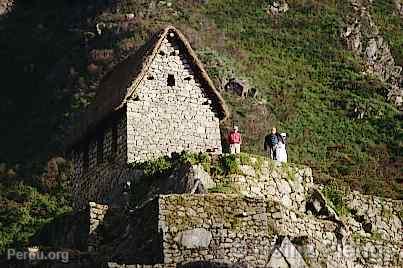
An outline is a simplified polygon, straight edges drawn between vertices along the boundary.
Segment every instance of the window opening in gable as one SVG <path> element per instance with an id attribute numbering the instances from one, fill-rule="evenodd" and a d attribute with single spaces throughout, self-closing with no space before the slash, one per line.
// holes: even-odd
<path id="1" fill-rule="evenodd" d="M 169 74 L 168 77 L 167 81 L 167 85 L 171 87 L 174 86 L 175 86 L 175 78 L 173 74 Z"/>

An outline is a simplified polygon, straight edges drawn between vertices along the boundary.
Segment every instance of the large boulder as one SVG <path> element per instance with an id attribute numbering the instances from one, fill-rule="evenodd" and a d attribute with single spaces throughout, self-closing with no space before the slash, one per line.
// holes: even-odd
<path id="1" fill-rule="evenodd" d="M 163 182 L 162 181 L 163 185 L 161 185 L 160 193 L 197 193 L 202 194 L 207 193 L 209 188 L 214 188 L 216 185 L 209 174 L 205 171 L 201 165 L 195 165 L 187 164 L 177 170 Z"/>
<path id="2" fill-rule="evenodd" d="M 179 245 L 189 249 L 202 248 L 208 248 L 210 244 L 212 237 L 212 233 L 203 228 L 196 228 L 178 233 L 174 240 L 175 240 L 175 242 L 179 244 Z"/>
<path id="3" fill-rule="evenodd" d="M 331 206 L 327 204 L 327 200 L 326 199 L 320 191 L 316 189 L 312 189 L 309 197 L 306 204 L 306 211 L 311 213 L 319 218 L 324 219 L 332 220 L 335 221 L 340 222 L 340 220 L 337 214 Z"/>

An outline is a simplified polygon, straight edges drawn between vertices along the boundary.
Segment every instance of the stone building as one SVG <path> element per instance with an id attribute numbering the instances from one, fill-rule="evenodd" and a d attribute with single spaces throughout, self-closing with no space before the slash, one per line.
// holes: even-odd
<path id="1" fill-rule="evenodd" d="M 69 141 L 70 155 L 75 167 L 75 172 L 72 179 L 73 192 L 75 196 L 76 206 L 83 206 L 90 201 L 110 204 L 121 192 L 121 185 L 132 178 L 135 171 L 128 168 L 128 163 L 139 162 L 182 151 L 222 153 L 219 123 L 227 117 L 227 110 L 224 102 L 183 34 L 173 27 L 169 26 L 158 33 L 133 55 L 119 65 L 101 81 L 94 101 L 84 113 L 79 123 L 73 131 Z"/>

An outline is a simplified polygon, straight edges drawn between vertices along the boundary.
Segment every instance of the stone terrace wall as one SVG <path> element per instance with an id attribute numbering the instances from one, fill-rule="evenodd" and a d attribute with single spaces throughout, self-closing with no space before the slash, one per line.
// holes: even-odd
<path id="1" fill-rule="evenodd" d="M 403 202 L 400 200 L 395 200 L 373 196 L 363 195 L 358 192 L 352 192 L 351 194 L 346 196 L 346 204 L 351 212 L 351 216 L 347 219 L 349 224 L 352 228 L 352 231 L 364 237 L 371 237 L 371 233 L 375 233 L 384 240 L 402 242 L 403 240 L 403 226 L 402 222 L 403 210 Z"/>
<path id="2" fill-rule="evenodd" d="M 121 192 L 121 185 L 127 181 L 132 175 L 132 171 L 127 168 L 127 144 L 126 113 L 122 112 L 121 114 L 117 115 L 114 122 L 112 121 L 99 127 L 96 134 L 104 133 L 103 144 L 103 156 L 101 162 L 98 161 L 97 154 L 97 143 L 99 139 L 95 134 L 87 141 L 88 145 L 88 168 L 85 168 L 84 163 L 85 144 L 83 144 L 72 151 L 70 157 L 74 166 L 74 173 L 71 178 L 71 187 L 75 208 L 83 208 L 87 206 L 89 202 L 93 201 L 97 203 L 106 204 L 111 203 L 113 196 Z M 115 123 L 117 127 L 116 153 L 112 149 L 112 127 Z"/>
<path id="3" fill-rule="evenodd" d="M 166 40 L 161 44 L 160 53 L 156 55 L 147 74 L 139 86 L 136 99 L 129 101 L 127 105 L 128 131 L 128 161 L 131 162 L 152 159 L 175 152 L 180 152 L 184 150 L 196 152 L 211 150 L 216 150 L 218 154 L 222 151 L 219 124 L 219 119 L 213 110 L 212 104 L 206 95 L 200 81 L 195 75 L 182 49 L 173 42 Z M 175 86 L 168 86 L 168 75 L 173 75 Z"/>
<path id="4" fill-rule="evenodd" d="M 289 165 L 279 165 L 272 161 L 262 161 L 259 168 L 253 167 L 253 165 L 258 165 L 255 158 L 251 158 L 252 164 L 250 165 L 240 165 L 240 174 L 230 176 L 230 180 L 233 185 L 238 188 L 241 194 L 250 197 L 267 199 L 279 202 L 286 207 L 303 212 L 305 212 L 306 200 L 310 190 L 314 186 L 313 182 L 312 171 L 309 167 L 297 167 Z"/>
<path id="5" fill-rule="evenodd" d="M 237 197 L 230 197 L 219 195 L 169 195 L 160 197 L 160 227 L 163 231 L 164 247 L 164 264 L 174 264 L 200 260 L 220 262 L 228 261 L 234 263 L 246 261 L 254 267 L 263 267 L 267 264 L 271 249 L 274 243 L 272 230 L 269 225 L 267 211 L 267 203 L 262 200 L 250 200 Z"/>
<path id="6" fill-rule="evenodd" d="M 312 191 L 316 189 L 322 192 L 323 186 L 313 184 L 312 170 L 307 167 L 298 167 L 290 164 L 284 165 L 276 165 L 273 161 L 264 160 L 258 165 L 256 158 L 251 157 L 251 165 L 241 165 L 239 174 L 231 175 L 227 178 L 234 188 L 238 189 L 242 195 L 250 197 L 276 201 L 288 208 L 302 213 L 306 213 L 306 205 L 311 195 Z M 348 226 L 350 231 L 367 238 L 375 235 L 386 241 L 403 241 L 403 201 L 364 195 L 356 191 L 353 191 L 343 196 L 343 202 L 350 212 L 343 216 L 343 220 Z M 218 185 L 220 181 L 216 179 Z"/>
<path id="7" fill-rule="evenodd" d="M 375 266 L 388 267 L 396 267 L 403 264 L 403 253 L 401 241 L 391 241 L 374 238 L 370 236 L 364 237 L 355 232 L 343 228 L 343 225 L 336 221 L 322 220 L 311 215 L 309 216 L 300 212 L 287 209 L 282 206 L 271 208 L 271 218 L 274 220 L 277 234 L 290 237 L 300 252 L 304 254 L 306 260 L 315 267 L 316 264 L 326 263 L 330 267 L 360 267 L 360 261 L 369 267 Z"/>
<path id="8" fill-rule="evenodd" d="M 306 261 L 315 267 L 326 263 L 329 267 L 362 267 L 360 262 L 368 267 L 398 267 L 403 264 L 403 251 L 400 244 L 386 241 L 367 239 L 349 235 L 340 230 L 340 225 L 332 221 L 322 220 L 291 210 L 276 202 L 266 201 L 259 199 L 244 198 L 234 195 L 169 195 L 160 197 L 160 227 L 163 233 L 164 257 L 166 267 L 175 267 L 174 264 L 199 261 L 238 263 L 246 263 L 251 267 L 267 267 L 272 258 L 272 251 L 279 239 L 283 236 L 288 236 L 293 243 L 305 257 Z"/>

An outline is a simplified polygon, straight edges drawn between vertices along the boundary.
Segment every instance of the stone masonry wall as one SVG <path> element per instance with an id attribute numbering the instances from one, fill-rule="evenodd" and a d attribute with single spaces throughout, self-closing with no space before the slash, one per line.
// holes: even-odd
<path id="1" fill-rule="evenodd" d="M 99 227 L 99 225 L 103 223 L 104 219 L 105 216 L 108 210 L 108 206 L 106 205 L 97 204 L 94 202 L 90 202 L 89 205 L 89 218 L 90 224 L 88 240 L 88 251 L 93 252 L 91 251 L 96 251 L 98 247 L 100 239 L 97 228 Z"/>
<path id="2" fill-rule="evenodd" d="M 96 133 L 104 133 L 103 144 L 103 157 L 101 162 L 98 161 L 97 153 L 97 142 L 99 140 L 95 134 L 88 140 L 88 168 L 84 168 L 84 145 L 71 152 L 71 157 L 74 167 L 74 173 L 71 178 L 71 187 L 74 203 L 74 207 L 79 208 L 87 207 L 88 202 L 92 201 L 103 204 L 110 204 L 113 198 L 113 195 L 117 195 L 120 190 L 121 193 L 121 185 L 125 183 L 131 176 L 132 171 L 127 168 L 127 148 L 126 113 L 122 112 L 115 118 L 117 127 L 117 149 L 115 154 L 112 149 L 112 126 L 115 122 L 110 122 L 100 127 Z"/>
<path id="3" fill-rule="evenodd" d="M 190 151 L 196 152 L 210 150 L 218 153 L 222 152 L 219 124 L 219 119 L 213 110 L 212 103 L 207 97 L 200 81 L 193 71 L 182 48 L 177 45 L 174 40 L 164 39 L 159 52 L 155 57 L 148 72 L 139 86 L 137 96 L 127 103 L 127 113 L 128 127 L 127 131 L 128 143 L 128 161 L 132 162 L 153 159 L 163 155 L 169 155 L 173 152 Z M 168 85 L 170 79 L 175 85 Z M 167 77 L 172 75 L 172 78 Z"/>
<path id="4" fill-rule="evenodd" d="M 313 183 L 312 170 L 307 167 L 297 167 L 290 165 L 285 165 L 281 166 L 272 161 L 263 161 L 260 168 L 256 168 L 252 166 L 256 164 L 257 159 L 251 157 L 252 165 L 240 165 L 240 174 L 230 175 L 229 179 L 234 186 L 239 190 L 241 194 L 250 197 L 268 199 L 280 202 L 283 206 L 299 211 L 304 212 L 306 208 L 306 198 L 314 184 Z"/>
<path id="5" fill-rule="evenodd" d="M 311 168 L 289 164 L 281 165 L 269 160 L 250 157 L 249 164 L 240 165 L 238 174 L 229 175 L 225 178 L 213 178 L 218 188 L 222 179 L 239 193 L 235 195 L 192 195 L 188 194 L 176 195 L 161 195 L 159 201 L 160 229 L 163 239 L 164 264 L 160 267 L 174 267 L 178 264 L 201 262 L 212 263 L 247 263 L 248 267 L 273 267 L 273 250 L 283 237 L 288 237 L 293 245 L 304 256 L 304 260 L 314 268 L 324 264 L 328 267 L 398 267 L 402 265 L 402 223 L 401 214 L 403 202 L 399 201 L 363 195 L 357 192 L 344 193 L 343 200 L 348 211 L 345 215 L 336 215 L 322 208 L 319 214 L 313 214 L 308 208 L 312 203 L 313 193 L 323 192 L 323 187 L 314 184 Z M 332 205 L 329 200 L 325 200 L 326 204 L 319 205 L 331 209 Z M 174 177 L 179 181 L 182 179 L 182 175 Z M 282 262 L 281 257 L 274 262 Z M 202 182 L 210 180 L 205 177 Z"/>
<path id="6" fill-rule="evenodd" d="M 403 229 L 402 218 L 398 218 L 403 216 L 403 202 L 400 200 L 395 200 L 373 196 L 363 195 L 355 191 L 346 196 L 346 204 L 351 212 L 351 216 L 346 219 L 351 227 L 353 232 L 359 234 L 360 236 L 370 238 L 372 234 L 375 234 L 384 240 L 389 241 L 394 241 L 399 242 L 403 241 Z"/>
<path id="7" fill-rule="evenodd" d="M 307 209 L 306 205 L 314 189 L 322 191 L 323 186 L 314 185 L 311 168 L 305 167 L 298 167 L 290 164 L 284 165 L 276 165 L 274 162 L 265 160 L 261 162 L 257 169 L 257 158 L 250 157 L 251 165 L 240 165 L 240 170 L 239 174 L 230 175 L 227 179 L 231 184 L 235 188 L 244 196 L 255 198 L 261 198 L 276 201 L 286 207 L 298 212 L 306 213 Z M 349 211 L 348 215 L 343 215 L 345 223 L 352 232 L 368 238 L 375 235 L 386 241 L 403 241 L 403 225 L 402 221 L 403 209 L 403 201 L 364 195 L 356 191 L 352 191 L 343 195 L 343 203 Z M 219 179 L 215 183 L 220 184 Z"/>
<path id="8" fill-rule="evenodd" d="M 278 203 L 261 199 L 254 199 L 232 195 L 174 195 L 160 196 L 160 227 L 163 234 L 164 262 L 166 267 L 177 267 L 173 264 L 180 264 L 199 261 L 206 261 L 214 263 L 245 263 L 250 267 L 278 267 L 269 265 L 281 260 L 282 256 L 273 255 L 273 249 L 284 236 L 288 237 L 292 243 L 304 257 L 304 261 L 313 267 L 324 265 L 328 267 L 373 267 L 398 267 L 403 264 L 403 251 L 400 243 L 394 243 L 343 234 L 337 223 L 329 220 L 323 220 L 289 209 Z M 297 256 L 289 252 L 287 262 L 297 261 Z"/>
<path id="9" fill-rule="evenodd" d="M 165 267 L 176 267 L 175 264 L 201 260 L 213 262 L 230 262 L 234 263 L 246 261 L 253 267 L 264 267 L 268 262 L 271 248 L 274 244 L 273 234 L 268 222 L 267 203 L 262 200 L 250 200 L 237 197 L 228 197 L 224 195 L 169 195 L 160 197 L 160 227 L 163 233 L 164 245 L 164 259 Z"/>

